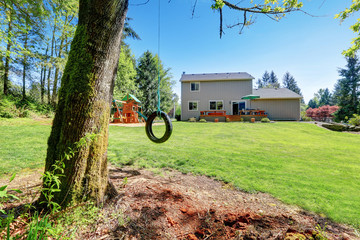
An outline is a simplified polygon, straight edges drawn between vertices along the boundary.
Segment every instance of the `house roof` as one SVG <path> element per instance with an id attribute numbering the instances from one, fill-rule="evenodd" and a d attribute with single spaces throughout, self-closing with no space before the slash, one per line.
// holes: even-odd
<path id="1" fill-rule="evenodd" d="M 245 72 L 233 72 L 231 73 L 213 73 L 193 74 L 182 74 L 180 81 L 180 82 L 199 81 L 222 81 L 241 80 L 251 80 L 255 78 L 249 74 Z"/>
<path id="2" fill-rule="evenodd" d="M 253 89 L 253 95 L 257 95 L 261 97 L 258 99 L 254 99 L 256 102 L 256 100 L 269 99 L 300 99 L 303 97 L 302 96 L 286 88 L 261 88 L 257 89 Z"/>

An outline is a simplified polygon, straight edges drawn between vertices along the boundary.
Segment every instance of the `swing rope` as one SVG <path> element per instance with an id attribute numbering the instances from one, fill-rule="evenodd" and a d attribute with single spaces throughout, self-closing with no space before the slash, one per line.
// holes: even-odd
<path id="1" fill-rule="evenodd" d="M 160 102 L 161 104 L 160 87 L 161 80 L 160 73 L 160 27 L 161 23 L 160 14 L 161 7 L 160 1 L 162 0 L 158 0 L 158 71 L 157 69 L 158 75 L 158 91 L 157 89 L 158 104 L 157 111 L 155 111 L 148 117 L 146 121 L 145 130 L 147 135 L 150 140 L 156 143 L 162 143 L 168 140 L 170 137 L 172 133 L 172 125 L 171 121 L 169 117 L 165 112 L 161 111 Z M 156 117 L 162 118 L 165 124 L 166 128 L 165 134 L 161 137 L 159 138 L 154 135 L 152 128 L 152 126 Z"/>
<path id="2" fill-rule="evenodd" d="M 160 78 L 160 36 L 161 18 L 160 20 L 161 14 L 160 15 L 161 9 L 161 7 L 160 0 L 158 0 L 158 72 L 158 88 L 157 92 L 158 98 L 158 115 L 160 115 L 159 113 L 161 112 L 160 103 L 161 102 L 160 97 Z"/>

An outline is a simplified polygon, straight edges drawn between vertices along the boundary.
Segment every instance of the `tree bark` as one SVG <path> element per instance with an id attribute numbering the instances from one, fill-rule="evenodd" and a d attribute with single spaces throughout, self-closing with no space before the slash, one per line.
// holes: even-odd
<path id="1" fill-rule="evenodd" d="M 22 95 L 22 99 L 25 100 L 26 96 L 26 78 L 27 62 L 27 53 L 25 52 L 23 58 L 23 74 L 22 78 L 23 84 Z M 24 48 L 26 52 L 27 49 L 28 37 L 28 32 L 25 33 Z"/>
<path id="2" fill-rule="evenodd" d="M 50 80 L 52 69 L 52 64 L 49 68 L 48 72 L 47 83 L 47 94 L 48 104 L 51 104 L 51 95 L 50 91 L 51 87 L 51 78 Z M 54 26 L 52 34 L 51 54 L 50 57 L 52 63 L 53 65 L 52 59 L 54 50 L 55 40 L 55 34 L 57 25 L 56 18 L 55 18 L 54 22 Z"/>
<path id="3" fill-rule="evenodd" d="M 59 74 L 59 70 L 60 72 L 59 66 L 56 66 L 54 79 L 52 95 L 52 105 L 54 106 L 56 105 L 57 93 L 57 89 Z M 63 53 L 65 33 L 65 27 L 64 27 L 61 38 L 60 43 L 58 55 L 57 57 L 60 59 Z M 68 15 L 65 16 L 65 21 L 64 25 L 66 25 L 68 20 Z"/>
<path id="4" fill-rule="evenodd" d="M 43 75 L 41 75 L 41 103 L 43 104 L 44 102 L 45 88 L 46 72 L 47 70 L 46 65 L 42 67 L 43 71 Z M 48 50 L 49 46 L 47 46 L 45 54 L 46 64 L 48 61 Z"/>
<path id="5" fill-rule="evenodd" d="M 8 18 L 9 18 L 8 27 L 8 39 L 6 53 L 5 57 L 4 76 L 4 87 L 3 92 L 4 90 L 4 95 L 8 95 L 9 82 L 9 78 L 10 60 L 10 52 L 12 45 L 11 36 L 12 32 L 12 14 L 11 9 L 9 9 L 7 14 L 9 15 Z"/>
<path id="6" fill-rule="evenodd" d="M 55 194 L 53 201 L 64 207 L 87 200 L 91 200 L 97 203 L 102 203 L 110 190 L 110 185 L 108 177 L 107 159 L 108 130 L 110 109 L 120 50 L 121 35 L 128 6 L 128 0 L 80 0 L 78 26 L 71 47 L 68 60 L 62 78 L 57 108 L 50 137 L 49 136 L 45 171 L 53 171 L 53 166 L 59 160 L 65 162 L 64 175 L 61 179 L 60 192 Z M 85 144 L 75 147 L 76 143 L 90 134 L 95 134 L 96 138 L 89 138 Z M 68 160 L 64 160 L 64 156 L 70 147 L 76 153 Z M 39 200 L 46 198 L 43 193 Z"/>

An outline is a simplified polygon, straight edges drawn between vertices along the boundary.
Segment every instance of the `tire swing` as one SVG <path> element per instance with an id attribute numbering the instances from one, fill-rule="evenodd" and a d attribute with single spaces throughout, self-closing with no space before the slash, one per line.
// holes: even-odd
<path id="1" fill-rule="evenodd" d="M 165 112 L 161 111 L 156 111 L 152 113 L 147 119 L 145 127 L 146 133 L 149 139 L 153 142 L 158 143 L 162 143 L 168 140 L 170 137 L 171 136 L 173 127 L 172 128 L 172 123 L 169 117 Z M 154 135 L 152 128 L 155 118 L 158 117 L 158 116 L 162 118 L 164 121 L 166 128 L 165 132 L 163 136 L 159 138 Z"/>
<path id="2" fill-rule="evenodd" d="M 165 112 L 161 111 L 160 104 L 160 58 L 159 58 L 158 62 L 158 89 L 157 93 L 158 99 L 158 107 L 157 111 L 155 111 L 147 118 L 145 118 L 146 122 L 145 129 L 147 135 L 150 140 L 155 143 L 162 143 L 168 140 L 170 137 L 172 133 L 173 128 L 172 123 L 169 117 Z M 152 127 L 155 119 L 157 117 L 162 118 L 165 124 L 166 128 L 165 132 L 163 136 L 159 138 L 154 135 Z M 159 0 L 158 25 L 158 58 L 159 56 L 160 57 L 160 0 Z"/>

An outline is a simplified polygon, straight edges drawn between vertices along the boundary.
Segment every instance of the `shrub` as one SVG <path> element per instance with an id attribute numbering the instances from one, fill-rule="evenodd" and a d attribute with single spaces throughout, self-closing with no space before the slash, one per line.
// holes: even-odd
<path id="1" fill-rule="evenodd" d="M 206 119 L 200 119 L 199 122 L 205 122 L 206 123 L 207 122 Z"/>
<path id="2" fill-rule="evenodd" d="M 48 117 L 52 117 L 54 113 L 54 108 L 50 105 L 46 104 L 42 104 L 30 98 L 22 99 L 22 97 L 12 96 L 13 95 L 8 96 L 0 95 L 0 118 L 14 118 L 18 117 L 23 118 L 39 115 L 44 115 Z"/>
<path id="3" fill-rule="evenodd" d="M 192 122 L 196 122 L 196 118 L 194 116 L 193 118 L 189 118 L 189 120 L 187 121 Z"/>
<path id="4" fill-rule="evenodd" d="M 3 118 L 14 118 L 18 116 L 18 111 L 16 107 L 13 102 L 10 101 L 6 98 L 2 98 L 4 99 L 0 99 L 0 117 Z"/>
<path id="5" fill-rule="evenodd" d="M 261 121 L 263 123 L 270 123 L 270 119 L 268 118 L 262 118 Z"/>
<path id="6" fill-rule="evenodd" d="M 317 108 L 310 108 L 306 110 L 306 115 L 314 120 L 319 121 L 325 121 L 329 119 L 333 119 L 334 117 L 334 113 L 340 108 L 337 106 L 332 106 L 327 105 Z"/>
<path id="7" fill-rule="evenodd" d="M 303 121 L 312 121 L 312 118 L 307 116 L 307 115 L 306 111 L 301 111 L 301 115 L 300 113 L 301 119 Z"/>
<path id="8" fill-rule="evenodd" d="M 356 126 L 360 126 L 360 115 L 356 114 L 353 114 L 353 117 L 349 119 L 349 120 L 348 122 L 352 125 Z"/>

